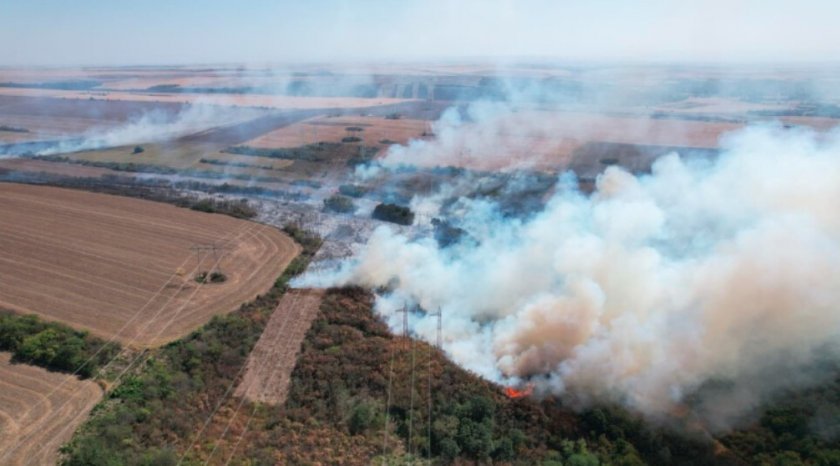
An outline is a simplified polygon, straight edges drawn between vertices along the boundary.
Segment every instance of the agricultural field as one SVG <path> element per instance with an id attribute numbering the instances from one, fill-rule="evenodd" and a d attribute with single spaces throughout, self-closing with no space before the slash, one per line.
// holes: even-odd
<path id="1" fill-rule="evenodd" d="M 234 394 L 254 402 L 282 405 L 285 401 L 289 390 L 290 379 L 302 342 L 313 320 L 318 314 L 324 291 L 319 289 L 289 290 L 281 299 L 256 345 L 249 356 L 245 369 L 245 373 Z"/>
<path id="2" fill-rule="evenodd" d="M 82 329 L 104 338 L 114 338 L 127 346 L 144 347 L 159 345 L 183 336 L 215 315 L 230 312 L 242 303 L 267 290 L 300 250 L 293 240 L 275 228 L 224 216 L 201 213 L 153 202 L 56 188 L 9 184 L 0 184 L 0 216 L 4 219 L 0 232 L 0 306 L 22 313 L 32 313 Z M 219 271 L 227 277 L 223 283 L 198 283 L 198 273 Z M 206 248 L 200 251 L 190 249 L 197 246 Z"/>
<path id="3" fill-rule="evenodd" d="M 104 168 L 72 164 L 58 163 L 46 161 L 22 158 L 0 158 L 0 174 L 4 171 L 13 172 L 26 172 L 51 174 L 65 176 L 88 177 L 99 177 L 106 174 L 117 174 L 117 172 Z"/>
<path id="4" fill-rule="evenodd" d="M 206 148 L 202 145 L 193 143 L 165 144 L 144 144 L 139 146 L 143 148 L 143 153 L 134 153 L 135 146 L 123 146 L 75 153 L 68 155 L 70 159 L 92 162 L 112 162 L 122 164 L 146 164 L 178 169 L 199 169 L 231 174 L 243 173 L 253 175 L 270 176 L 272 170 L 280 170 L 290 165 L 292 161 L 281 159 L 262 159 L 254 161 L 253 157 L 240 156 Z"/>
<path id="5" fill-rule="evenodd" d="M 80 134 L 93 129 L 107 131 L 117 126 L 119 122 L 80 116 L 54 116 L 32 115 L 2 115 L 0 119 L 0 143 L 8 143 L 48 139 L 53 140 Z"/>
<path id="6" fill-rule="evenodd" d="M 310 97 L 275 95 L 245 94 L 195 94 L 90 90 L 38 89 L 24 88 L 0 88 L 0 95 L 5 96 L 30 97 L 47 97 L 71 100 L 92 100 L 114 102 L 139 102 L 161 104 L 204 104 L 235 107 L 256 107 L 276 109 L 326 109 L 372 107 L 405 102 L 409 99 L 346 97 Z"/>
<path id="7" fill-rule="evenodd" d="M 396 118 L 392 119 L 378 116 L 321 116 L 269 132 L 245 143 L 245 145 L 260 148 L 291 148 L 321 142 L 341 142 L 343 138 L 354 137 L 359 139 L 358 143 L 366 146 L 387 145 L 395 143 L 405 144 L 412 139 L 416 139 L 431 135 L 430 122 L 425 120 L 406 118 Z"/>
<path id="8" fill-rule="evenodd" d="M 1 352 L 0 357 L 0 464 L 12 466 L 31 464 L 56 464 L 59 447 L 70 439 L 74 431 L 86 418 L 89 412 L 102 396 L 102 389 L 94 381 L 80 380 L 73 376 L 51 372 L 41 368 L 24 364 L 11 364 L 9 353 Z"/>

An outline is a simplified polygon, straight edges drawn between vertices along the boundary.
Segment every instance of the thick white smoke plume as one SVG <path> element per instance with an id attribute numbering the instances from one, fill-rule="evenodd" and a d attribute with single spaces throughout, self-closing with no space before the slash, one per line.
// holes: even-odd
<path id="1" fill-rule="evenodd" d="M 581 195 L 564 178 L 543 211 L 526 221 L 503 218 L 487 201 L 461 200 L 464 214 L 461 224 L 477 242 L 443 249 L 431 239 L 412 240 L 385 227 L 377 229 L 362 252 L 333 273 L 304 277 L 299 285 L 360 285 L 393 289 L 378 299 L 377 310 L 396 327 L 403 302 L 415 303 L 429 311 L 443 310 L 444 349 L 459 364 L 493 380 L 511 384 L 531 379 L 541 389 L 583 407 L 594 402 L 619 402 L 652 418 L 666 418 L 675 408 L 690 404 L 711 429 L 725 429 L 772 391 L 814 380 L 805 368 L 827 354 L 836 354 L 840 333 L 840 134 L 818 135 L 802 130 L 758 126 L 725 137 L 718 161 L 684 161 L 675 153 L 656 162 L 650 175 L 639 177 L 610 166 L 597 181 L 597 190 L 590 196 Z M 415 333 L 432 342 L 437 318 L 418 311 L 410 322 Z M 701 387 L 710 382 L 727 387 L 703 398 Z"/>

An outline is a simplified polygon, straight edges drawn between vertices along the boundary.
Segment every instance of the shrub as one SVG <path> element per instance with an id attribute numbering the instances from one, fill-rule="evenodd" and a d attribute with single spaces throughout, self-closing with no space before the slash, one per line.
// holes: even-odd
<path id="1" fill-rule="evenodd" d="M 378 424 L 382 424 L 381 419 L 382 407 L 377 403 L 371 400 L 363 400 L 354 406 L 351 411 L 348 421 L 348 428 L 351 434 L 356 435 L 363 433 L 372 427 Z"/>
<path id="2" fill-rule="evenodd" d="M 355 211 L 355 206 L 351 198 L 341 195 L 334 195 L 329 198 L 324 200 L 324 210 L 341 213 L 350 213 Z"/>
<path id="3" fill-rule="evenodd" d="M 62 324 L 41 321 L 36 315 L 21 316 L 5 312 L 0 314 L 0 350 L 12 352 L 14 361 L 25 362 L 58 371 L 76 373 L 82 377 L 92 377 L 98 368 L 116 354 L 118 346 L 90 336 L 85 332 L 75 330 Z"/>
<path id="4" fill-rule="evenodd" d="M 364 186 L 356 185 L 340 185 L 339 188 L 339 193 L 343 195 L 352 197 L 359 198 L 363 196 L 369 192 L 369 188 Z"/>
<path id="5" fill-rule="evenodd" d="M 143 147 L 138 145 L 139 146 L 135 146 L 132 152 L 132 154 L 139 154 L 144 152 L 144 148 Z"/>
<path id="6" fill-rule="evenodd" d="M 257 215 L 257 211 L 244 199 L 238 201 L 226 200 L 221 200 L 213 198 L 202 198 L 189 203 L 189 207 L 193 210 L 209 213 L 220 213 L 239 218 L 252 218 Z"/>
<path id="7" fill-rule="evenodd" d="M 221 283 L 226 281 L 227 279 L 226 275 L 218 271 L 214 271 L 210 273 L 204 271 L 197 274 L 194 280 L 199 283 Z"/>
<path id="8" fill-rule="evenodd" d="M 372 214 L 372 217 L 379 220 L 386 221 L 403 225 L 412 225 L 414 218 L 414 213 L 407 207 L 392 204 L 382 203 L 377 205 Z"/>

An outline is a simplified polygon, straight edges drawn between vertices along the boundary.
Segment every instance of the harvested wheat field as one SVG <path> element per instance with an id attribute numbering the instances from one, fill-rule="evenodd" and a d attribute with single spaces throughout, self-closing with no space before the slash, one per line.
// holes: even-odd
<path id="1" fill-rule="evenodd" d="M 247 146 L 262 148 L 291 148 L 321 142 L 339 142 L 346 137 L 355 137 L 360 139 L 359 143 L 368 146 L 375 146 L 379 144 L 387 145 L 396 143 L 405 144 L 412 139 L 418 139 L 431 133 L 431 125 L 429 121 L 408 118 L 392 119 L 376 116 L 334 116 L 332 117 L 317 117 L 269 132 L 245 143 Z"/>
<path id="2" fill-rule="evenodd" d="M 70 136 L 79 135 L 89 130 L 105 131 L 117 126 L 119 122 L 106 120 L 99 118 L 76 116 L 14 115 L 3 115 L 0 119 L 0 127 L 17 129 L 19 131 L 0 130 L 0 142 L 18 142 L 34 140 L 55 139 L 60 139 Z"/>
<path id="3" fill-rule="evenodd" d="M 287 396 L 291 376 L 301 344 L 312 322 L 317 315 L 323 296 L 323 290 L 309 289 L 288 290 L 283 297 L 271 317 L 259 340 L 248 358 L 245 375 L 236 390 L 236 396 L 244 397 L 252 401 L 273 404 L 283 404 Z"/>
<path id="4" fill-rule="evenodd" d="M 209 320 L 213 315 L 233 311 L 242 303 L 269 289 L 288 264 L 299 253 L 299 246 L 289 237 L 273 227 L 216 214 L 208 214 L 148 201 L 58 188 L 0 183 L 0 289 L 0 305 L 22 313 L 34 313 L 133 347 L 155 346 L 177 339 Z M 218 269 L 228 278 L 222 283 L 199 284 L 195 278 L 198 273 Z M 219 249 L 196 251 L 191 247 L 214 245 Z"/>
<path id="5" fill-rule="evenodd" d="M 0 465 L 56 464 L 59 447 L 70 439 L 76 427 L 84 421 L 90 411 L 102 396 L 102 389 L 93 381 L 82 381 L 73 376 L 51 372 L 44 369 L 23 364 L 10 364 L 10 353 L 0 353 Z"/>

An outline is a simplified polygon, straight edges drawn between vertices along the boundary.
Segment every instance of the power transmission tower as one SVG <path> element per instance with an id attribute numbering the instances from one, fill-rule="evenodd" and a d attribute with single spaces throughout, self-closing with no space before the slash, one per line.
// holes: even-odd
<path id="1" fill-rule="evenodd" d="M 437 318 L 436 338 L 435 345 L 438 348 L 442 348 L 442 309 L 438 306 L 438 312 L 429 314 L 431 316 L 436 316 Z"/>
<path id="2" fill-rule="evenodd" d="M 408 322 L 408 309 L 406 305 L 404 305 L 402 309 L 403 319 L 402 332 L 402 336 L 405 342 L 409 341 L 408 340 L 409 333 Z"/>
<path id="3" fill-rule="evenodd" d="M 437 315 L 438 318 L 437 323 L 436 346 L 440 349 L 442 349 L 442 309 L 439 308 Z"/>
<path id="4" fill-rule="evenodd" d="M 213 254 L 214 260 L 214 265 L 216 270 L 222 274 L 220 258 L 219 254 L 223 251 L 229 249 L 229 248 L 222 246 L 218 246 L 214 243 L 210 244 L 195 244 L 189 248 L 190 250 L 195 251 L 197 260 L 197 269 L 200 265 L 201 261 L 201 253 L 209 251 Z M 208 271 L 212 272 L 213 270 Z"/>
<path id="5" fill-rule="evenodd" d="M 206 249 L 204 249 L 204 247 L 196 245 L 190 246 L 190 250 L 195 251 L 196 255 L 197 263 L 196 267 L 198 268 L 200 266 L 201 260 L 201 252 Z"/>

